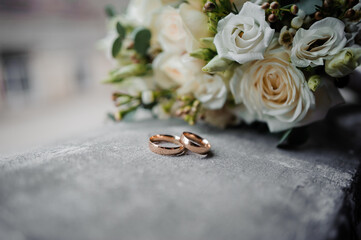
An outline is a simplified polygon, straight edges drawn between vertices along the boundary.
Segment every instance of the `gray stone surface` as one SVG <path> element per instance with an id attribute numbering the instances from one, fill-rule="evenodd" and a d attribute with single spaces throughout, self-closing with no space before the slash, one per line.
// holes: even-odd
<path id="1" fill-rule="evenodd" d="M 205 239 L 209 240 L 232 239 L 252 240 L 273 239 L 326 239 L 334 237 L 337 231 L 336 221 L 346 193 L 359 164 L 358 151 L 361 140 L 359 115 L 355 117 L 346 117 L 337 120 L 341 125 L 337 131 L 330 133 L 336 122 L 321 123 L 313 127 L 313 140 L 301 149 L 291 151 L 276 149 L 277 138 L 250 128 L 219 130 L 205 126 L 190 127 L 179 121 L 149 121 L 134 123 L 120 123 L 71 141 L 24 154 L 0 157 L 0 240 L 7 240 L 55 240 L 72 239 L 81 240 L 144 239 L 148 240 L 175 239 Z M 191 154 L 179 157 L 168 157 L 156 155 L 148 150 L 147 140 L 150 135 L 159 133 L 180 134 L 185 130 L 193 131 L 209 139 L 213 146 L 213 155 L 205 159 Z"/>

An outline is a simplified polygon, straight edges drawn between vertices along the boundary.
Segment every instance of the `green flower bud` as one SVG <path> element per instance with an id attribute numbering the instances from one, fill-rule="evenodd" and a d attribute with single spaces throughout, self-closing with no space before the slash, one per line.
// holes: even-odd
<path id="1" fill-rule="evenodd" d="M 218 20 L 218 15 L 214 13 L 208 13 L 208 27 L 209 31 L 215 34 L 217 33 L 217 26 L 219 19 Z"/>
<path id="2" fill-rule="evenodd" d="M 195 125 L 195 120 L 193 116 L 191 115 L 186 115 L 184 118 L 185 121 L 190 125 Z"/>
<path id="3" fill-rule="evenodd" d="M 118 83 L 122 81 L 126 78 L 134 76 L 138 76 L 146 73 L 147 69 L 147 66 L 144 64 L 131 64 L 133 65 L 129 65 L 121 67 L 120 69 L 111 73 L 108 79 L 102 82 L 104 83 Z"/>
<path id="4" fill-rule="evenodd" d="M 214 43 L 214 37 L 209 37 L 205 38 L 201 38 L 200 41 L 206 49 L 207 48 L 208 48 L 212 50 L 213 51 L 217 51 L 215 46 Z"/>
<path id="5" fill-rule="evenodd" d="M 340 52 L 331 59 L 326 61 L 325 64 L 325 70 L 327 74 L 333 77 L 338 78 L 346 76 L 355 70 L 361 63 L 361 49 L 359 48 L 346 48 Z"/>
<path id="6" fill-rule="evenodd" d="M 321 77 L 318 75 L 315 75 L 311 76 L 308 80 L 308 85 L 310 89 L 314 92 L 317 90 L 321 83 Z"/>
<path id="7" fill-rule="evenodd" d="M 135 111 L 140 105 L 139 103 L 135 102 L 134 104 L 129 106 L 124 109 L 120 110 L 114 114 L 114 119 L 115 117 L 116 121 L 120 121 L 124 119 L 128 114 Z"/>
<path id="8" fill-rule="evenodd" d="M 291 13 L 295 15 L 298 13 L 299 9 L 297 5 L 292 5 L 290 9 Z"/>
<path id="9" fill-rule="evenodd" d="M 203 11 L 206 12 L 210 12 L 214 10 L 215 10 L 216 6 L 214 3 L 207 1 L 209 2 L 206 2 L 203 8 Z"/>
<path id="10" fill-rule="evenodd" d="M 228 69 L 233 61 L 226 59 L 222 58 L 218 55 L 217 54 L 204 68 L 203 66 L 202 71 L 210 73 L 222 72 Z"/>
<path id="11" fill-rule="evenodd" d="M 211 60 L 215 55 L 216 53 L 213 51 L 207 48 L 201 48 L 196 50 L 191 53 L 190 52 L 190 56 L 207 61 Z"/>

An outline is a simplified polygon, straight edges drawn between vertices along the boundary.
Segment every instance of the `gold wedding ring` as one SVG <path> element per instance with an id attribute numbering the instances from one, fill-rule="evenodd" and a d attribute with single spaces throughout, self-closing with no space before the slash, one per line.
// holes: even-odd
<path id="1" fill-rule="evenodd" d="M 193 133 L 189 132 L 183 132 L 182 137 L 181 135 L 180 141 L 184 146 L 184 147 L 193 152 L 200 154 L 205 154 L 209 152 L 211 148 L 211 145 L 208 140 L 201 137 Z"/>
<path id="2" fill-rule="evenodd" d="M 149 143 L 149 147 L 151 151 L 157 154 L 164 155 L 177 155 L 183 153 L 185 149 L 184 145 L 180 142 L 180 137 L 171 135 L 159 134 L 151 137 L 150 136 Z M 159 143 L 161 142 L 165 142 L 172 143 L 178 145 L 177 147 L 170 147 L 160 146 Z"/>

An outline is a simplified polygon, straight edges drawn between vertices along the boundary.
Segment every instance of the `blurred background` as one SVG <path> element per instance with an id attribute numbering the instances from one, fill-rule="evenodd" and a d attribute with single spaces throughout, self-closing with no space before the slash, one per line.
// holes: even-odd
<path id="1" fill-rule="evenodd" d="M 112 65 L 103 52 L 96 47 L 97 42 L 106 35 L 106 17 L 104 13 L 104 5 L 111 4 L 120 12 L 124 12 L 129 0 L 0 0 L 0 154 L 7 154 L 28 149 L 93 130 L 104 124 L 107 112 L 113 109 L 110 98 L 111 88 L 100 83 L 106 76 Z"/>

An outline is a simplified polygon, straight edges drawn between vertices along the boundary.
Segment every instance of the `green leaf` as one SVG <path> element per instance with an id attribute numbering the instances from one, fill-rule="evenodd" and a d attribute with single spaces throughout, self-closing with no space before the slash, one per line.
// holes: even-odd
<path id="1" fill-rule="evenodd" d="M 105 11 L 106 15 L 110 18 L 114 18 L 112 17 L 116 16 L 116 12 L 113 6 L 112 5 L 108 5 L 105 7 Z"/>
<path id="2" fill-rule="evenodd" d="M 287 140 L 293 130 L 294 129 L 289 129 L 289 130 L 285 132 L 279 142 L 278 146 L 284 144 Z"/>
<path id="3" fill-rule="evenodd" d="M 109 119 L 113 121 L 116 122 L 116 120 L 114 114 L 115 113 L 107 113 L 108 120 Z"/>
<path id="4" fill-rule="evenodd" d="M 306 143 L 309 137 L 308 130 L 307 132 L 307 127 L 300 127 L 302 128 L 297 128 L 291 129 L 285 132 L 282 137 L 277 146 L 278 148 L 287 149 L 293 148 L 304 144 Z"/>
<path id="5" fill-rule="evenodd" d="M 149 47 L 150 47 L 151 32 L 148 29 L 144 28 L 138 28 L 133 31 L 134 41 L 134 48 L 139 55 L 145 56 Z"/>
<path id="6" fill-rule="evenodd" d="M 122 46 L 122 43 L 123 39 L 119 37 L 114 41 L 112 48 L 112 55 L 115 59 L 116 58 L 120 51 Z"/>
<path id="7" fill-rule="evenodd" d="M 126 34 L 126 30 L 124 26 L 122 26 L 120 22 L 117 22 L 116 27 L 117 31 L 119 35 L 119 39 L 120 38 L 123 40 L 125 38 Z"/>

